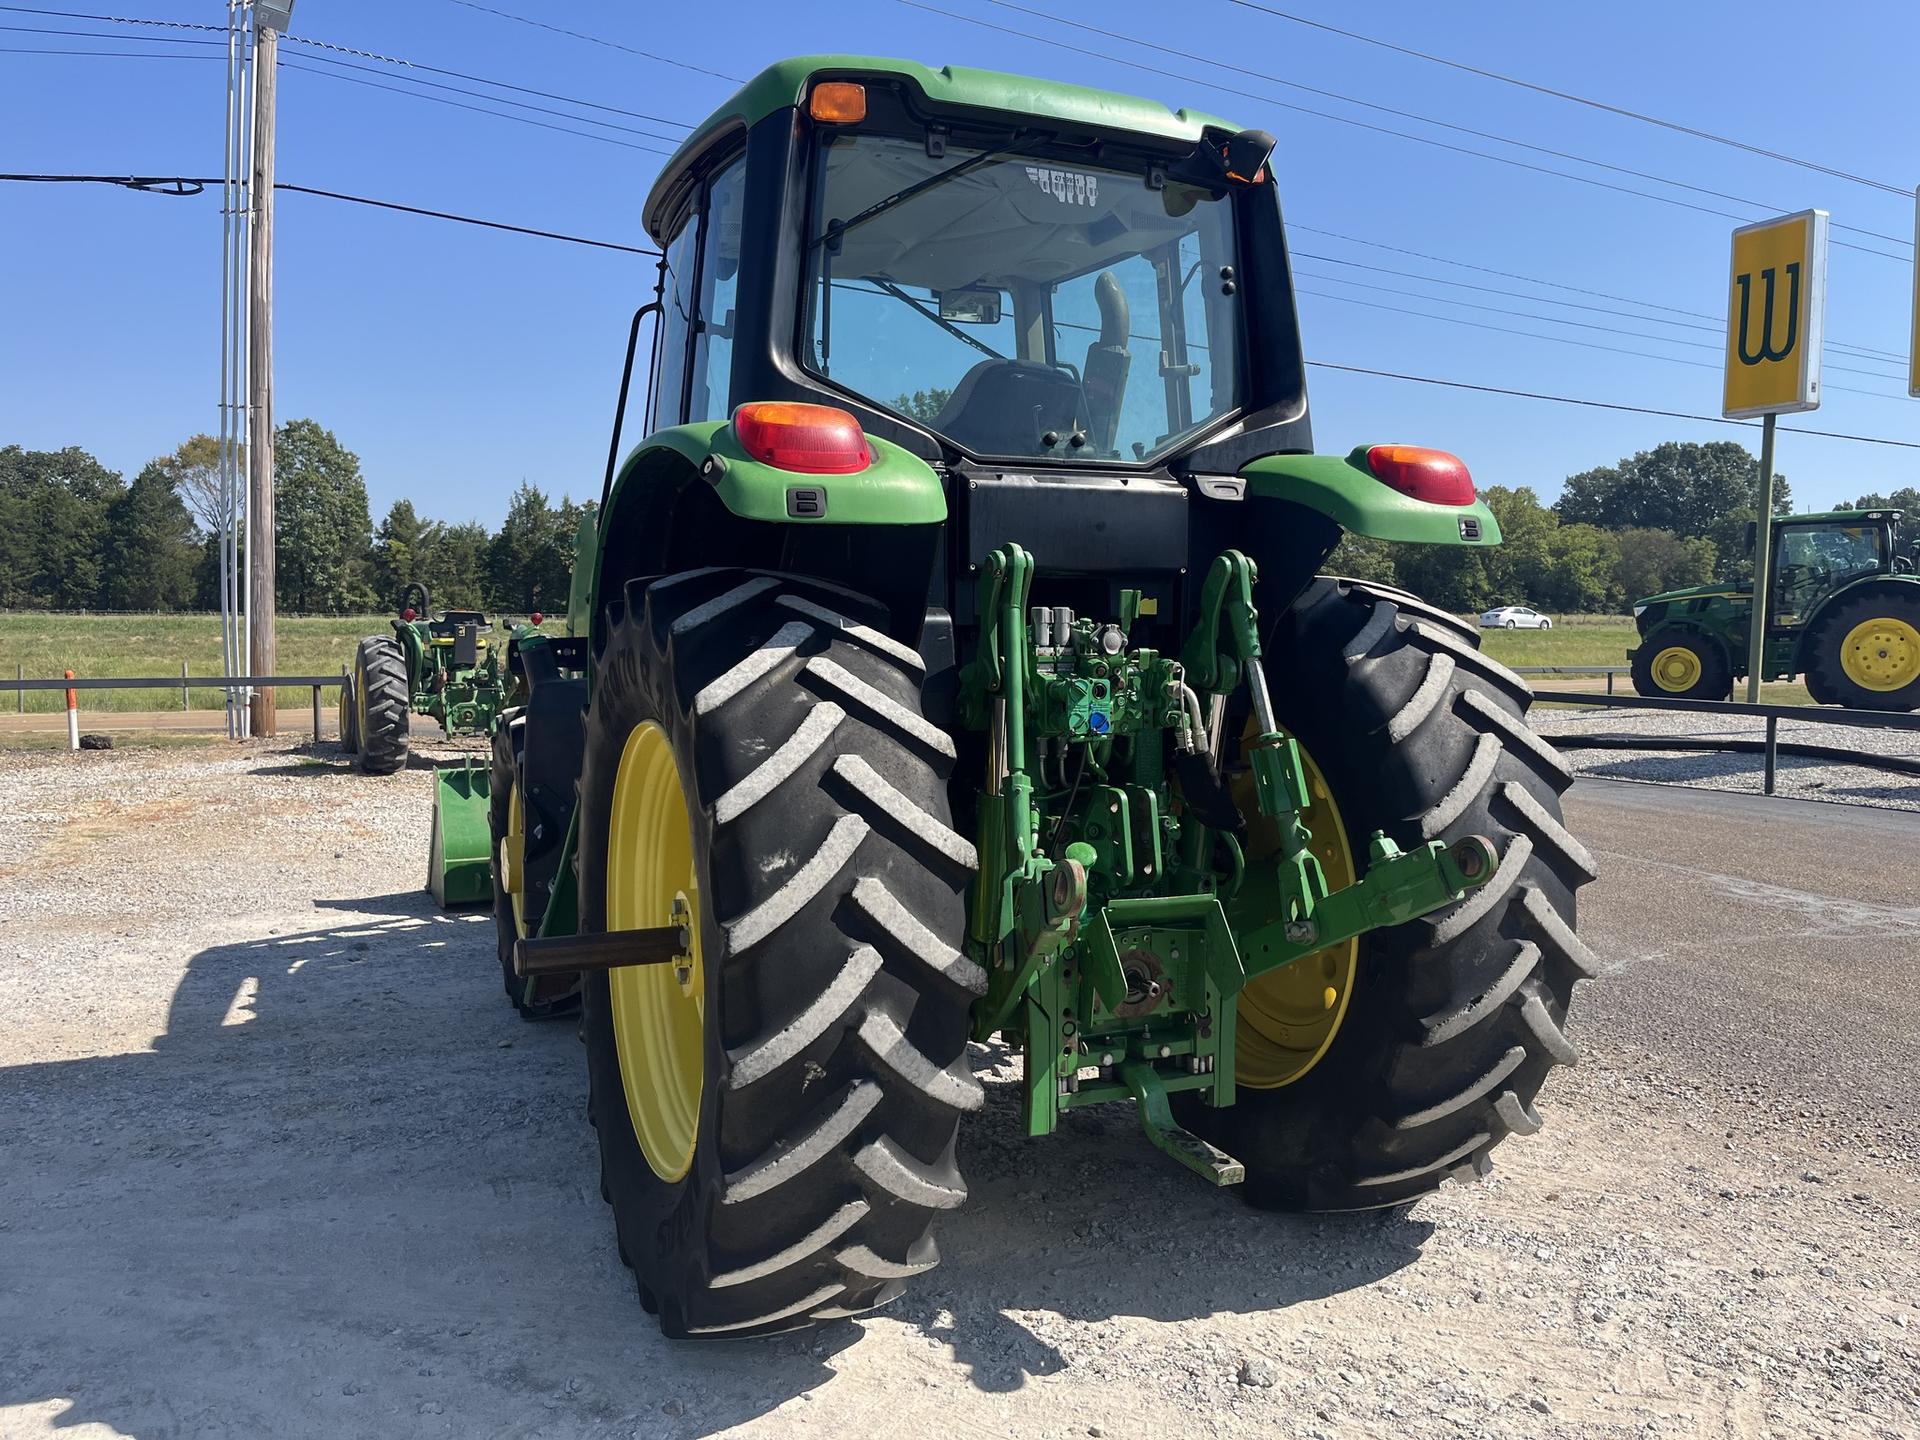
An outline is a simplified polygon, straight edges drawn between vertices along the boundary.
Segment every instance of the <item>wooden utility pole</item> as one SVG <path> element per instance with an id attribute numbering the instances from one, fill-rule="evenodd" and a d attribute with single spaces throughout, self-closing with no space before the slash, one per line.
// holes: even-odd
<path id="1" fill-rule="evenodd" d="M 250 340 L 248 394 L 251 415 L 247 458 L 249 495 L 247 548 L 248 602 L 250 621 L 248 668 L 250 674 L 270 676 L 277 672 L 275 584 L 274 429 L 272 385 L 272 283 L 276 94 L 278 30 L 262 23 L 257 30 L 254 55 L 254 117 L 250 193 L 254 214 L 249 276 Z M 271 686 L 253 689 L 249 703 L 252 735 L 262 737 L 277 735 L 276 694 Z"/>

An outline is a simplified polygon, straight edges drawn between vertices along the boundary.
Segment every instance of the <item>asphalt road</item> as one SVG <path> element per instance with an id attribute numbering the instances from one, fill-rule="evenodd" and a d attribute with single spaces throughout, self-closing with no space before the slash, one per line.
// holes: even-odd
<path id="1" fill-rule="evenodd" d="M 1655 785 L 1582 780 L 1567 799 L 1568 822 L 1595 853 L 1601 872 L 1579 921 L 1589 944 L 1631 983 L 1593 985 L 1583 995 L 1579 1019 L 1596 1043 L 1628 1038 L 1679 1065 L 1696 1065 L 1721 1082 L 1758 1086 L 1776 1096 L 1891 1115 L 1909 1126 L 1920 1096 L 1920 814 Z"/>
<path id="2" fill-rule="evenodd" d="M 1153 1150 L 1123 1106 L 1085 1112 L 1044 1143 L 1022 1139 L 1011 1067 L 979 1053 L 988 1105 L 961 1138 L 971 1200 L 939 1226 L 943 1265 L 878 1317 L 768 1341 L 700 1345 L 663 1342 L 613 1252 L 571 1025 L 520 1023 L 504 1004 L 487 920 L 441 914 L 418 889 L 432 787 L 424 767 L 380 780 L 349 773 L 335 750 L 283 743 L 0 755 L 0 980 L 0 1438 L 487 1436 L 684 1440 L 724 1433 L 839 1440 L 885 1435 L 1427 1437 L 1497 1440 L 1906 1440 L 1920 1432 L 1920 1155 L 1913 1125 L 1920 816 L 1584 781 L 1567 806 L 1602 873 L 1584 897 L 1581 930 L 1608 968 L 1577 994 L 1571 1030 L 1584 1059 L 1548 1082 L 1540 1134 L 1500 1146 L 1490 1180 L 1445 1188 L 1410 1208 L 1354 1217 L 1274 1216 L 1199 1185 Z"/>

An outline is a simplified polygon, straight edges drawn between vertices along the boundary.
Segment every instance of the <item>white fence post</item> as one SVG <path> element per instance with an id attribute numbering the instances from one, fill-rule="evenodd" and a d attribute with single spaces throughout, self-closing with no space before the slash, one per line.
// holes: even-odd
<path id="1" fill-rule="evenodd" d="M 77 709 L 77 691 L 71 687 L 66 690 L 67 724 L 70 750 L 76 751 L 80 748 Z M 64 678 L 70 681 L 75 679 L 75 672 L 69 669 L 64 672 Z"/>

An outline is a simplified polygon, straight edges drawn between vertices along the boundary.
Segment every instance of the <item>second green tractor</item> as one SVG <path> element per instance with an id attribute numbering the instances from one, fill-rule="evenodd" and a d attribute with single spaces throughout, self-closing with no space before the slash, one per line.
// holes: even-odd
<path id="1" fill-rule="evenodd" d="M 491 786 L 495 904 L 508 989 L 527 1014 L 579 1004 L 603 1195 L 642 1301 L 671 1336 L 754 1336 L 863 1313 L 894 1298 L 938 1261 L 931 1222 L 968 1200 L 961 1129 L 991 1123 L 1046 1137 L 1092 1106 L 1129 1105 L 1168 1162 L 1269 1207 L 1339 1211 L 1394 1206 L 1485 1170 L 1498 1143 L 1540 1128 L 1534 1101 L 1551 1070 L 1574 1061 L 1567 1005 L 1596 962 L 1575 932 L 1575 899 L 1593 864 L 1560 815 L 1569 770 L 1527 727 L 1528 690 L 1457 619 L 1401 591 L 1318 574 L 1343 533 L 1459 547 L 1497 544 L 1498 525 L 1453 455 L 1389 442 L 1316 456 L 1269 135 L 1122 95 L 955 67 L 831 55 L 772 65 L 691 134 L 645 201 L 659 287 L 630 332 L 651 345 L 644 440 L 610 454 L 603 498 L 580 542 L 566 636 L 522 636 L 512 659 L 525 698 L 500 717 Z M 968 1044 L 996 1039 L 1020 1058 L 1017 1083 L 983 1088 Z M 1143 1152 L 1129 1147 L 1105 1182 L 1122 1186 Z"/>
<path id="2" fill-rule="evenodd" d="M 1781 680 L 1802 676 L 1815 703 L 1898 712 L 1920 709 L 1920 581 L 1910 560 L 1899 553 L 1901 511 L 1881 509 L 1839 511 L 1777 518 L 1771 528 L 1770 588 L 1762 679 Z M 1754 601 L 1750 584 L 1701 586 L 1648 596 L 1632 607 L 1641 644 L 1628 655 L 1636 692 L 1648 697 L 1723 700 L 1748 672 Z"/>

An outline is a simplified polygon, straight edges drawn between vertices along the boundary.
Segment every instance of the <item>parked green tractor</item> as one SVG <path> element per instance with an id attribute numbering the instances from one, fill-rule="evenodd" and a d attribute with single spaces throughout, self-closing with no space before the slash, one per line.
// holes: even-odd
<path id="1" fill-rule="evenodd" d="M 761 1335 L 871 1310 L 937 1262 L 929 1222 L 966 1201 L 955 1135 L 989 1108 L 967 1046 L 996 1036 L 1023 1058 L 1010 1100 L 1027 1135 L 1045 1136 L 1093 1106 L 1127 1104 L 1171 1160 L 1264 1206 L 1333 1211 L 1393 1206 L 1487 1169 L 1495 1145 L 1541 1125 L 1532 1103 L 1551 1069 L 1576 1058 L 1564 1027 L 1572 988 L 1595 964 L 1573 924 L 1592 861 L 1559 817 L 1568 769 L 1526 726 L 1526 685 L 1479 653 L 1473 630 L 1403 591 L 1316 575 L 1343 533 L 1445 545 L 1497 544 L 1498 525 L 1451 454 L 1389 443 L 1315 456 L 1269 135 L 1122 95 L 973 70 L 831 56 L 772 65 L 693 132 L 653 185 L 643 222 L 663 254 L 655 300 L 635 316 L 602 503 L 580 542 L 568 635 L 519 642 L 528 695 L 497 730 L 493 812 L 501 951 L 509 981 L 578 985 L 603 1192 L 642 1300 L 669 1335 Z M 620 432 L 636 343 L 652 319 L 645 439 L 621 459 Z"/>
<path id="2" fill-rule="evenodd" d="M 509 674 L 494 623 L 478 611 L 453 610 L 435 614 L 425 586 L 409 584 L 391 634 L 362 638 L 342 686 L 340 724 L 342 747 L 367 774 L 393 774 L 407 765 L 411 715 L 433 717 L 448 737 L 489 734 L 509 696 Z M 481 903 L 491 896 L 487 763 L 464 760 L 436 766 L 436 795 L 427 886 L 442 905 Z M 514 638 L 529 632 L 544 618 L 536 612 L 529 626 L 513 627 Z"/>
<path id="3" fill-rule="evenodd" d="M 1814 702 L 1860 709 L 1907 711 L 1920 707 L 1920 578 L 1897 548 L 1899 510 L 1856 510 L 1783 517 L 1772 523 L 1771 605 L 1764 655 L 1764 680 L 1803 678 Z M 1750 582 L 1743 586 L 1702 586 L 1645 597 L 1632 607 L 1641 644 L 1628 654 L 1636 693 L 1651 697 L 1725 700 L 1749 668 L 1753 600 Z"/>

